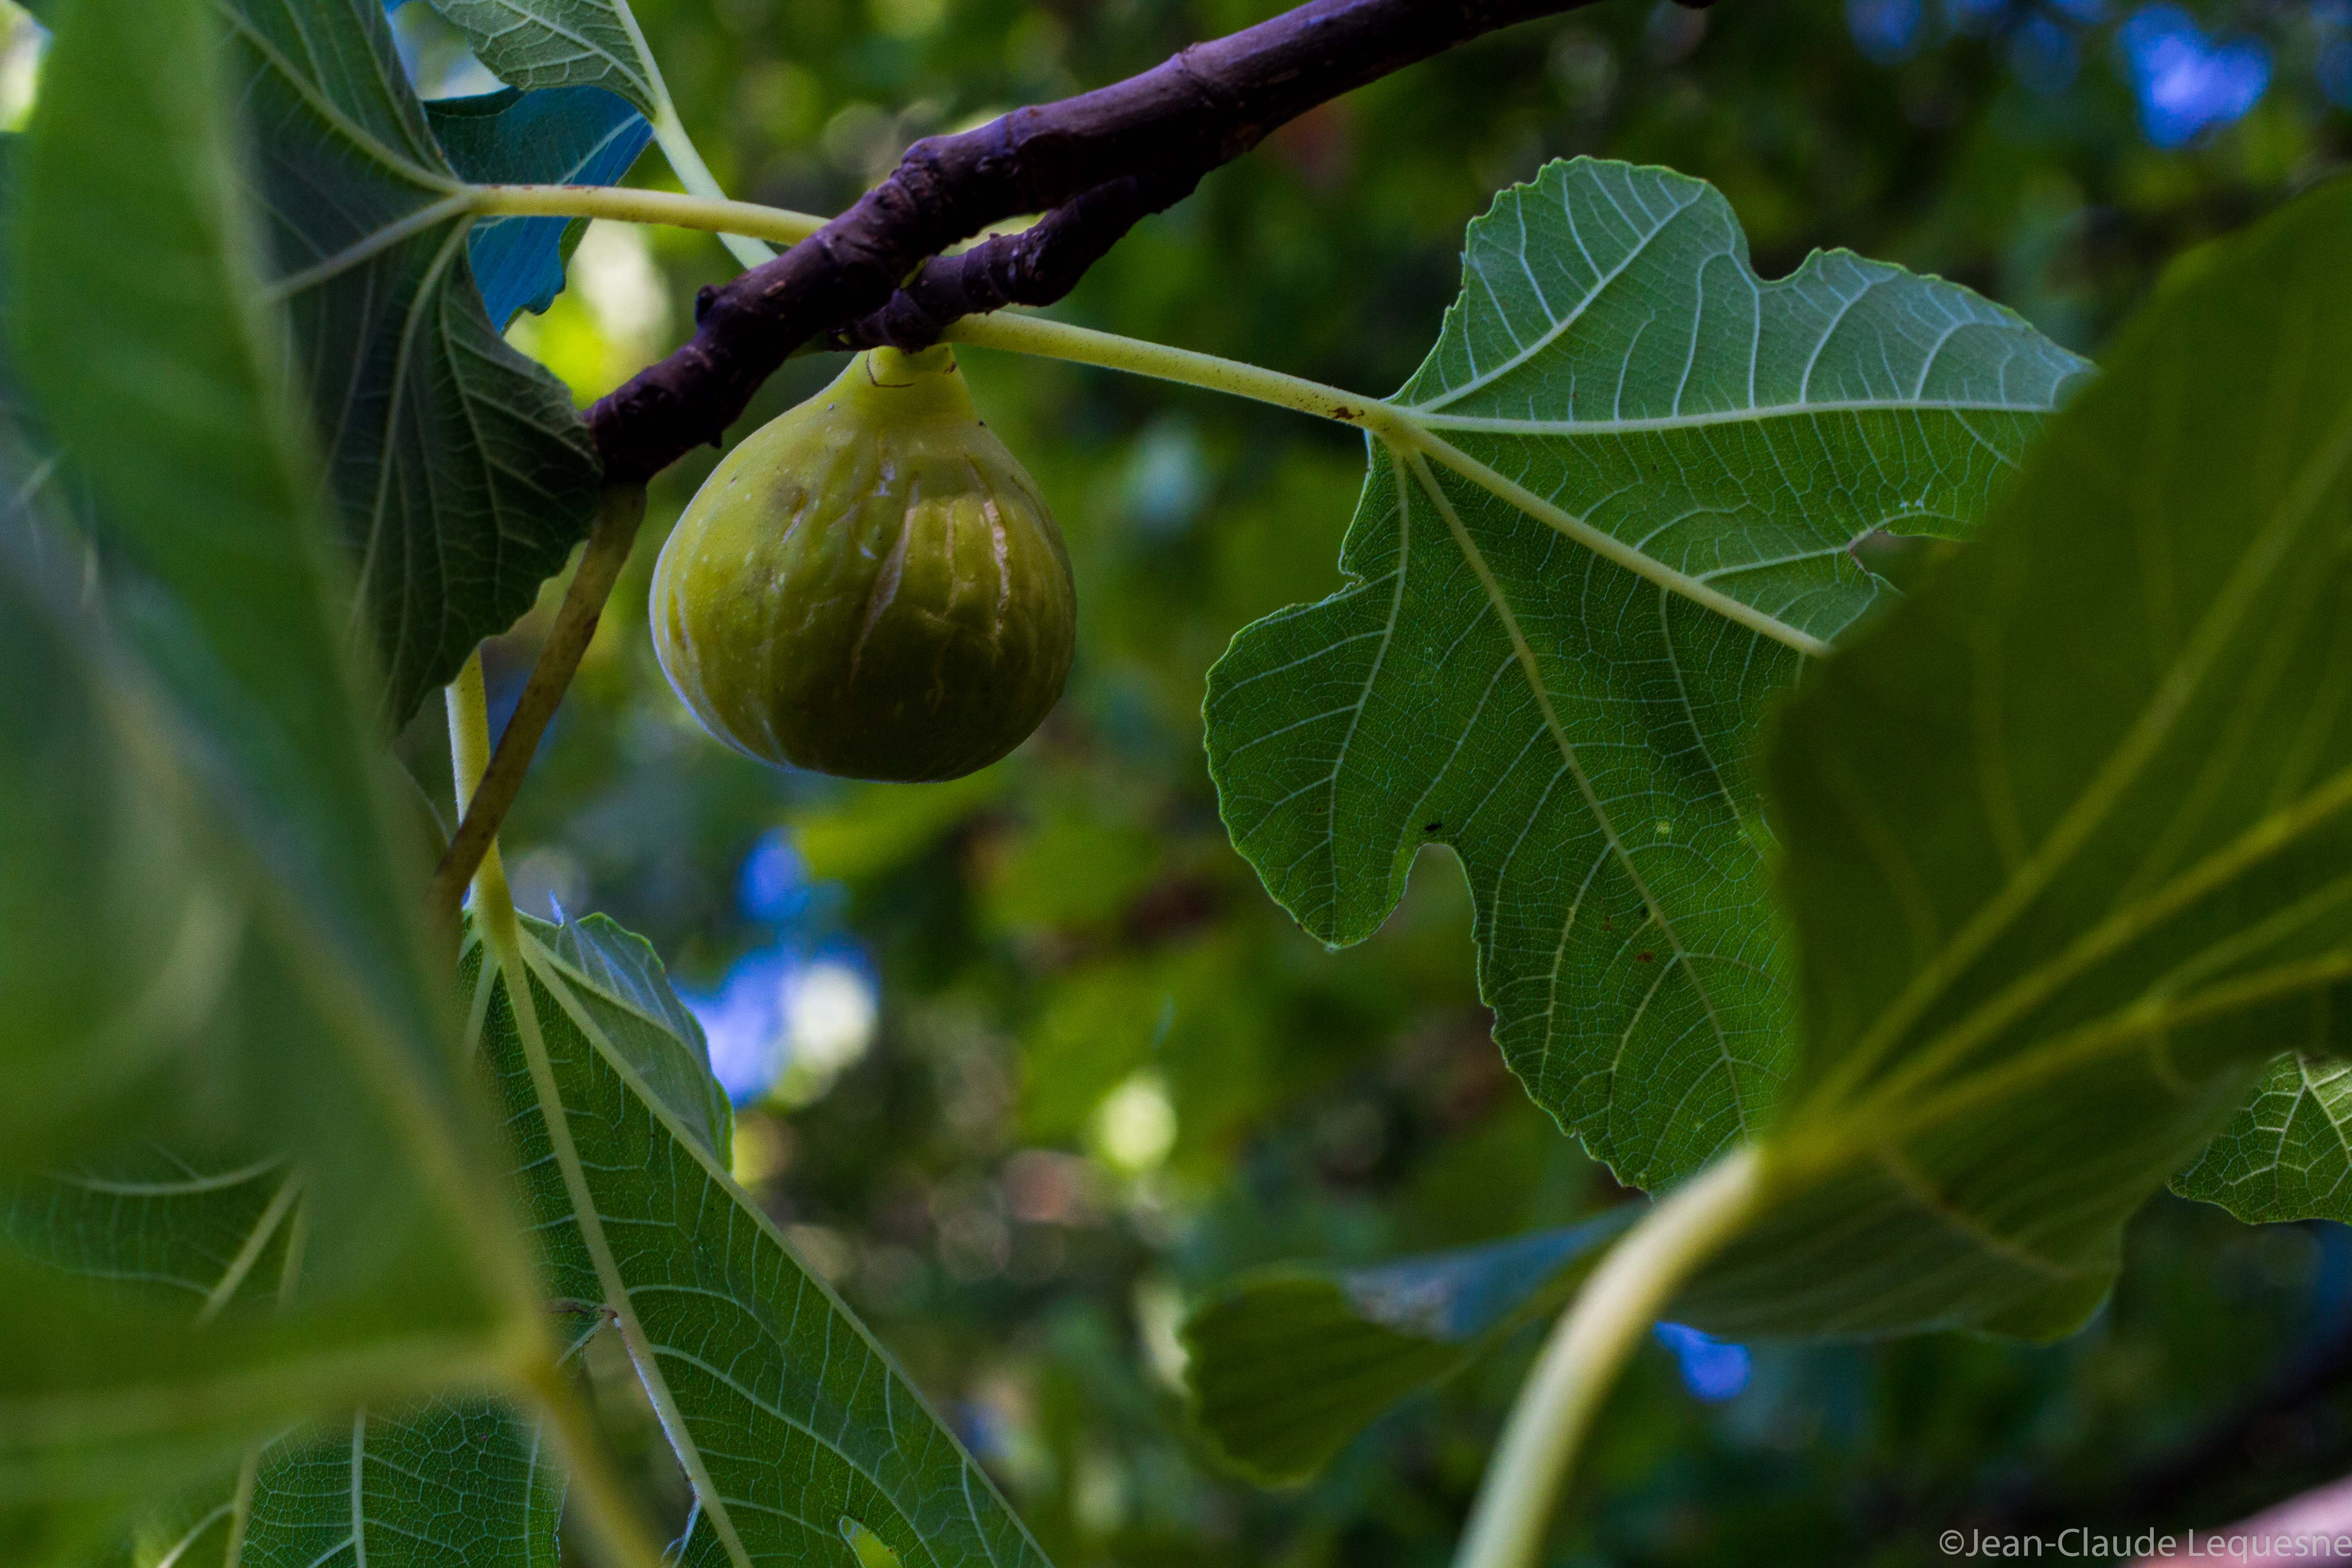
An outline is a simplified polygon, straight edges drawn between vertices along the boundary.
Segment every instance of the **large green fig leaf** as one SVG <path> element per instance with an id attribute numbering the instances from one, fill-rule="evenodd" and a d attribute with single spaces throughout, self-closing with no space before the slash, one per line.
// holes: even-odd
<path id="1" fill-rule="evenodd" d="M 2337 182 L 2301 199 L 2205 259 L 2126 327 L 2098 381 L 2055 423 L 1977 545 L 1821 665 L 1782 710 L 1764 760 L 1775 825 L 1788 847 L 1780 884 L 1795 935 L 1805 1047 L 1782 1115 L 1760 1153 L 1769 1204 L 1675 1310 L 1723 1332 L 1874 1332 L 1969 1323 L 2046 1337 L 2078 1325 L 2109 1288 L 2126 1217 L 2206 1144 L 2277 1052 L 2341 1047 L 2341 990 L 2352 972 L 2352 184 Z"/>
<path id="2" fill-rule="evenodd" d="M 715 1116 L 676 1072 L 682 1058 L 701 1057 L 699 1036 L 656 1048 L 654 1038 L 680 1008 L 647 948 L 595 916 L 575 927 L 522 921 L 518 937 L 532 1008 L 518 1020 L 505 973 L 478 932 L 469 938 L 460 970 L 489 1064 L 503 1092 L 556 1295 L 604 1306 L 625 1340 L 697 1499 L 696 1519 L 679 1552 L 683 1563 L 845 1561 L 851 1525 L 870 1532 L 908 1568 L 1044 1568 L 1044 1558 L 984 1474 L 837 1297 L 795 1258 L 771 1220 L 733 1182 L 703 1130 Z"/>
<path id="3" fill-rule="evenodd" d="M 551 375 L 506 345 L 487 315 L 467 259 L 468 216 L 461 183 L 436 142 L 399 63 L 381 6 L 367 0 L 222 0 L 235 35 L 229 67 L 253 137 L 255 203 L 268 217 L 257 263 L 286 306 L 375 641 L 391 717 L 404 720 L 425 693 L 448 681 L 478 641 L 511 625 L 592 524 L 600 468 L 568 393 Z"/>
<path id="4" fill-rule="evenodd" d="M 76 600 L 28 588 L 0 619 L 0 660 L 27 752 L 61 771 L 7 769 L 1 822 L 10 904 L 90 945 L 51 970 L 23 965 L 55 944 L 43 931 L 15 932 L 0 978 L 0 1097 L 32 1130 L 4 1159 L 55 1166 L 127 1139 L 201 1130 L 297 1163 L 316 1209 L 306 1268 L 318 1293 L 288 1314 L 226 1311 L 199 1332 L 184 1303 L 98 1289 L 23 1245 L 0 1246 L 0 1336 L 40 1352 L 0 1361 L 0 1507 L 173 1483 L 256 1435 L 357 1401 L 490 1380 L 525 1336 L 526 1259 L 500 1206 L 492 1145 L 452 1046 L 455 1021 L 420 931 L 417 854 L 396 832 L 342 625 L 342 578 L 286 388 L 283 326 L 258 296 L 215 10 L 198 0 L 77 0 L 52 48 L 25 162 L 13 346 L 51 429 L 74 453 L 140 576 L 110 600 L 104 626 Z M 44 1032 L 58 1016 L 103 1020 L 99 1039 Z"/>
<path id="5" fill-rule="evenodd" d="M 1195 1309 L 1182 1326 L 1194 1418 L 1228 1467 L 1263 1485 L 1309 1479 L 1372 1420 L 1408 1394 L 1452 1375 L 1503 1338 L 1561 1307 L 1600 1250 L 1641 1207 L 1631 1205 L 1581 1225 L 1360 1269 L 1276 1268 L 1243 1278 Z"/>
<path id="6" fill-rule="evenodd" d="M 1418 847 L 1444 843 L 1459 856 L 1475 900 L 1482 992 L 1496 1010 L 1497 1043 L 1530 1093 L 1626 1180 L 1646 1187 L 1687 1171 L 1767 1118 L 1791 1054 L 1782 945 L 1766 898 L 1767 829 L 1748 763 L 1762 705 L 1888 590 L 1850 551 L 1870 531 L 1958 535 L 1971 530 L 2043 418 L 2087 368 L 2010 313 L 1958 287 L 1840 252 L 1812 257 L 1789 279 L 1759 280 L 1728 204 L 1706 184 L 1664 171 L 1579 159 L 1504 194 L 1468 233 L 1464 289 L 1428 360 L 1393 401 L 1341 559 L 1349 587 L 1245 628 L 1210 675 L 1207 742 L 1227 828 L 1271 891 L 1311 932 L 1335 944 L 1363 940 L 1393 909 Z"/>

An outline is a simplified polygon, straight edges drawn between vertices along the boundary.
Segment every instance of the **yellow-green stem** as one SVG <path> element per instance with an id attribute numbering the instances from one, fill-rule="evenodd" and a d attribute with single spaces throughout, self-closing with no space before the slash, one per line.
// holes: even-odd
<path id="1" fill-rule="evenodd" d="M 791 245 L 814 233 L 828 220 L 820 216 L 717 196 L 605 186 L 506 184 L 468 186 L 468 205 L 483 216 L 568 216 L 659 224 Z"/>
<path id="2" fill-rule="evenodd" d="M 613 486 L 601 492 L 598 517 L 542 647 L 493 753 L 463 768 L 458 826 L 436 870 L 432 890 L 433 911 L 445 921 L 453 921 L 477 867 L 519 794 L 540 742 L 593 638 L 603 609 L 626 562 L 646 510 L 646 496 L 642 486 Z M 453 732 L 453 757 L 460 741 Z"/>
<path id="3" fill-rule="evenodd" d="M 609 1465 L 587 1419 L 553 1358 L 543 1353 L 528 1358 L 512 1374 L 545 1419 L 547 1428 L 562 1455 L 583 1522 L 614 1568 L 662 1568 L 663 1556 Z M 476 791 L 490 758 L 487 695 L 478 649 L 446 690 L 446 701 L 457 802 L 461 815 Z M 520 957 L 518 923 L 494 839 L 487 848 L 474 879 L 475 907 L 494 957 L 508 977 L 509 1000 L 520 1029 L 537 1021 L 526 1014 L 531 1004 Z M 551 1134 L 561 1128 L 560 1109 L 539 1084 Z"/>
<path id="4" fill-rule="evenodd" d="M 1667 1196 L 1606 1256 L 1550 1335 L 1522 1389 L 1477 1498 L 1455 1560 L 1455 1568 L 1533 1568 L 1563 1483 L 1622 1365 L 1675 1292 L 1696 1269 L 1748 1223 L 1763 1198 L 1761 1160 L 1755 1148 L 1742 1146 Z"/>
<path id="5" fill-rule="evenodd" d="M 667 97 L 652 122 L 655 137 L 678 179 L 691 195 L 716 200 L 728 205 L 722 187 L 709 170 Z M 754 268 L 773 258 L 775 252 L 759 238 L 730 228 L 719 231 L 721 241 L 745 268 Z"/>
<path id="6" fill-rule="evenodd" d="M 446 700 L 456 808 L 460 817 L 468 807 L 490 758 L 486 686 L 478 649 L 468 659 L 447 691 Z"/>
<path id="7" fill-rule="evenodd" d="M 963 318 L 950 326 L 945 338 L 954 342 L 1079 363 L 1223 393 L 1365 428 L 1392 439 L 1402 424 L 1391 405 L 1329 385 L 1216 356 L 1025 315 L 998 313 Z"/>

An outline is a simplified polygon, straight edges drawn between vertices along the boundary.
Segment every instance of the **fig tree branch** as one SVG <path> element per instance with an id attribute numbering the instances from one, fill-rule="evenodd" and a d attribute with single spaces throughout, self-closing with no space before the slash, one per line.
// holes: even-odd
<path id="1" fill-rule="evenodd" d="M 890 177 L 792 249 L 703 297 L 693 340 L 597 404 L 588 416 L 610 483 L 639 485 L 697 446 L 717 443 L 769 375 L 795 350 L 814 340 L 925 342 L 961 311 L 1003 302 L 1050 303 L 1141 216 L 1179 201 L 1207 173 L 1254 147 L 1276 128 L 1348 91 L 1496 28 L 1589 5 L 1592 0 L 1313 0 L 1268 21 L 1188 49 L 1129 79 L 1052 103 L 1022 108 L 975 130 L 916 142 Z M 1046 214 L 1040 235 L 992 239 L 924 281 L 930 258 L 992 224 L 1030 213 Z"/>
<path id="2" fill-rule="evenodd" d="M 1038 306 L 1055 302 L 1141 218 L 1175 204 L 1197 185 L 1198 172 L 1165 175 L 1126 175 L 1081 194 L 1018 234 L 996 237 L 957 255 L 930 258 L 879 309 L 830 337 L 835 347 L 865 348 L 887 344 L 910 353 L 927 349 L 961 316 L 992 311 L 1009 304 Z"/>

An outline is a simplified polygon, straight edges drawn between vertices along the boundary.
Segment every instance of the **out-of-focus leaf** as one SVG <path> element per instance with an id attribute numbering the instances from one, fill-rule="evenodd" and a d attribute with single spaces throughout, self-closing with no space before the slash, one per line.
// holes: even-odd
<path id="1" fill-rule="evenodd" d="M 87 660 L 70 680 L 115 729 L 142 735 L 131 765 L 121 748 L 75 740 L 51 755 L 100 804 L 137 792 L 187 804 L 193 865 L 176 888 L 166 855 L 144 868 L 167 945 L 137 989 L 188 996 L 172 976 L 200 976 L 203 1002 L 136 1022 L 163 1034 L 148 1089 L 107 1131 L 112 1144 L 149 1132 L 206 1130 L 299 1165 L 315 1210 L 305 1271 L 316 1292 L 284 1316 L 228 1312 L 196 1332 L 184 1303 L 77 1281 L 39 1247 L 0 1247 L 0 1335 L 40 1352 L 0 1362 L 0 1503 L 100 1498 L 215 1467 L 226 1446 L 353 1401 L 494 1380 L 528 1276 L 496 1197 L 499 1172 L 455 1051 L 446 984 L 434 978 L 417 919 L 420 889 L 385 810 L 376 737 L 359 713 L 332 542 L 314 509 L 320 486 L 284 385 L 285 336 L 257 293 L 215 9 L 196 0 L 76 0 L 50 54 L 26 160 L 14 342 L 43 412 L 91 480 L 109 523 L 147 575 L 108 608 L 152 658 L 146 669 L 95 647 L 100 629 L 49 610 L 50 639 L 12 616 L 5 633 L 43 658 Z M 124 917 L 101 903 L 126 891 L 104 863 L 121 823 L 100 825 L 89 874 L 74 875 L 35 844 L 11 844 L 9 871 L 39 877 L 47 915 L 98 944 L 125 934 Z M 218 903 L 225 940 L 182 965 L 185 910 Z M 43 1072 L 47 1045 L 0 1032 L 0 1076 Z M 68 1165 L 90 1141 L 38 1134 L 45 1163 Z M 114 1026 L 146 1005 L 135 993 L 90 1010 Z M 54 727 L 76 717 L 52 706 L 31 716 Z"/>
<path id="2" fill-rule="evenodd" d="M 282 328 L 244 268 L 253 250 L 220 75 L 191 63 L 218 57 L 215 12 L 173 0 L 160 14 L 117 0 L 77 4 L 50 58 L 29 153 L 23 209 L 23 298 L 16 318 L 26 373 L 57 433 L 94 482 L 109 520 L 156 585 L 117 604 L 184 715 L 201 727 L 192 760 L 279 892 L 262 895 L 266 923 L 303 954 L 292 976 L 317 998 L 338 997 L 348 1050 L 421 1100 L 400 1115 L 429 1114 L 455 1136 L 465 1090 L 448 1061 L 446 987 L 434 981 L 419 920 L 413 847 L 400 839 L 377 734 L 366 721 L 338 611 L 344 578 L 315 509 L 316 469 L 278 379 L 287 358 Z M 287 1053 L 271 1071 L 299 1079 L 300 1053 Z"/>
<path id="3" fill-rule="evenodd" d="M 184 852 L 219 842 L 193 809 L 204 792 L 168 765 L 184 739 L 121 660 L 54 660 L 76 630 L 0 563 L 0 690 L 38 678 L 72 723 L 11 730 L 11 760 L 62 770 L 23 789 L 16 768 L 1 769 L 0 890 L 36 903 L 0 956 L 0 1072 L 8 1165 L 60 1164 L 72 1171 L 0 1186 L 0 1332 L 39 1352 L 9 1358 L 0 1380 L 0 1537 L 11 1538 L 11 1561 L 46 1561 L 20 1538 L 74 1522 L 76 1540 L 106 1524 L 119 1503 L 217 1468 L 261 1435 L 354 1399 L 404 1395 L 453 1377 L 479 1383 L 493 1364 L 481 1279 L 447 1215 L 400 1162 L 414 1145 L 387 1128 L 384 1100 L 448 1086 L 373 1082 L 351 1058 L 377 1051 L 366 1021 L 310 1006 L 296 971 L 313 963 L 331 979 L 334 961 L 289 941 L 239 879 Z M 295 1165 L 280 1152 L 198 1170 L 141 1147 L 93 1167 L 79 1153 L 142 1132 L 226 1131 L 240 1123 L 303 1154 L 327 1191 L 329 1236 L 306 1250 L 320 1289 L 283 1317 L 270 1310 L 293 1269 Z M 68 788 L 97 805 L 97 822 L 57 820 Z M 457 1125 L 428 1131 L 440 1159 L 463 1149 Z M 160 918 L 171 927 L 150 947 L 139 928 Z M 373 1066 L 396 1080 L 404 1064 L 387 1051 Z M 136 869 L 127 885 L 110 863 L 129 850 Z"/>
<path id="4" fill-rule="evenodd" d="M 551 375 L 503 343 L 469 275 L 463 190 L 404 76 L 381 8 L 357 0 L 226 0 L 234 36 L 228 68 L 253 138 L 255 203 L 268 219 L 258 254 L 243 261 L 269 278 L 269 294 L 289 307 L 296 347 L 374 636 L 391 717 L 404 720 L 425 693 L 449 680 L 480 638 L 509 627 L 592 524 L 600 468 L 569 394 Z"/>
<path id="5" fill-rule="evenodd" d="M 472 184 L 618 184 L 651 138 L 651 126 L 628 101 L 599 87 L 572 87 L 526 92 L 511 88 L 483 96 L 427 101 L 425 107 L 434 135 L 459 176 Z M 468 237 L 468 258 L 492 324 L 502 329 L 520 310 L 544 311 L 563 286 L 568 237 L 583 226 L 560 217 L 493 218 L 477 223 Z"/>
<path id="6" fill-rule="evenodd" d="M 2173 1178 L 2172 1189 L 2182 1195 L 2219 1205 L 2242 1220 L 2260 1224 L 2311 1218 L 2352 1221 L 2352 1064 L 2291 1052 L 2273 1060 L 2249 1097 L 2194 1164 Z"/>
<path id="7" fill-rule="evenodd" d="M 911 1568 L 1042 1568 L 1044 1558 L 988 1479 L 847 1309 L 794 1257 L 768 1216 L 732 1182 L 721 1160 L 645 1075 L 638 1052 L 614 1037 L 607 1009 L 550 944 L 550 929 L 532 921 L 520 931 L 533 1010 L 519 1028 L 506 979 L 478 934 L 467 940 L 460 988 L 475 993 L 485 1054 L 504 1096 L 556 1294 L 612 1309 L 696 1494 L 698 1510 L 679 1555 L 688 1564 L 835 1561 L 843 1552 L 842 1521 L 856 1521 Z M 607 924 L 600 944 L 608 948 L 626 936 Z M 541 1090 L 541 1077 L 561 1104 L 551 1109 Z M 563 1140 L 554 1135 L 549 1110 L 562 1117 Z"/>
<path id="8" fill-rule="evenodd" d="M 238 1519 L 241 1479 L 231 1476 L 170 1508 L 148 1510 L 133 1526 L 132 1561 L 180 1564 L 323 1564 L 347 1553 L 353 1562 L 434 1568 L 554 1568 L 563 1481 L 534 1429 L 490 1401 L 473 1399 L 339 1415 L 329 1431 L 306 1428 L 253 1447 L 251 1484 Z M 202 1323 L 236 1305 L 282 1306 L 296 1296 L 303 1246 L 299 1177 L 285 1162 L 267 1161 L 228 1169 L 148 1146 L 102 1165 L 28 1183 L 0 1200 L 0 1236 L 49 1265 L 129 1294 L 161 1299 Z M 233 1536 L 242 1536 L 242 1556 L 226 1555 Z"/>
<path id="9" fill-rule="evenodd" d="M 1364 940 L 1395 906 L 1418 847 L 1444 843 L 1459 855 L 1477 907 L 1482 991 L 1496 1011 L 1496 1041 L 1532 1096 L 1627 1181 L 1645 1187 L 1682 1173 L 1764 1121 L 1790 1064 L 1790 1004 L 1764 872 L 1769 837 L 1748 761 L 1764 702 L 1887 591 L 1847 550 L 1869 531 L 1965 534 L 2084 363 L 1969 290 L 1842 252 L 1814 256 L 1786 279 L 1760 281 L 1727 202 L 1705 183 L 1659 170 L 1580 159 L 1504 194 L 1469 230 L 1463 291 L 1426 363 L 1394 399 L 1410 439 L 1375 449 L 1340 564 L 1357 581 L 1331 599 L 1283 611 L 1244 630 L 1211 673 L 1207 741 L 1226 826 L 1279 902 L 1327 942 Z"/>
<path id="10" fill-rule="evenodd" d="M 24 566 L 34 547 L 29 535 L 0 542 L 0 1174 L 32 1168 L 98 1132 L 171 1053 L 189 1046 L 217 1006 L 244 921 L 236 891 L 201 871 L 190 838 L 186 791 L 172 768 L 158 714 L 99 658 L 92 638 L 62 604 L 64 584 L 43 584 Z M 16 462 L 0 462 L 0 483 L 26 471 Z M 57 918 L 68 898 L 76 918 Z"/>
<path id="11" fill-rule="evenodd" d="M 1372 1420 L 1406 1395 L 1454 1373 L 1499 1340 L 1561 1306 L 1601 1247 L 1620 1233 L 1638 1205 L 1584 1224 L 1359 1270 L 1274 1269 L 1244 1279 L 1192 1311 L 1182 1329 L 1195 1418 L 1224 1463 L 1264 1485 L 1307 1480 Z"/>
<path id="12" fill-rule="evenodd" d="M 292 1164 L 279 1158 L 247 1162 L 195 1161 L 151 1143 L 70 1171 L 45 1173 L 0 1194 L 0 1236 L 25 1256 L 83 1278 L 107 1281 L 118 1292 L 176 1304 L 191 1318 L 208 1321 L 234 1304 L 291 1300 L 301 1247 L 293 1239 L 304 1226 L 297 1212 L 301 1183 Z"/>
<path id="13" fill-rule="evenodd" d="M 1730 1336 L 1981 1325 L 2043 1338 L 2072 1330 L 2097 1306 L 2115 1277 L 2124 1221 L 2227 1121 L 2254 1075 L 2283 1047 L 2329 1053 L 2343 1045 L 2339 991 L 2352 973 L 2352 184 L 2307 195 L 2221 249 L 2195 276 L 2162 292 L 2122 334 L 2102 377 L 2057 421 L 1979 543 L 1814 671 L 1782 711 L 1763 763 L 1786 856 L 1781 881 L 1797 943 L 1805 1048 L 1786 1110 L 1761 1153 L 1769 1200 L 1761 1216 L 1697 1281 L 1676 1315 Z"/>
<path id="14" fill-rule="evenodd" d="M 0 501 L 0 531 L 29 543 L 28 561 L 37 568 L 43 557 L 57 552 L 86 552 L 91 548 L 88 525 L 91 506 L 87 487 L 63 459 L 44 421 L 26 395 L 6 310 L 0 308 L 0 460 L 10 477 Z M 22 133 L 0 133 L 0 303 L 16 298 L 15 259 L 18 251 L 17 222 L 26 141 Z"/>

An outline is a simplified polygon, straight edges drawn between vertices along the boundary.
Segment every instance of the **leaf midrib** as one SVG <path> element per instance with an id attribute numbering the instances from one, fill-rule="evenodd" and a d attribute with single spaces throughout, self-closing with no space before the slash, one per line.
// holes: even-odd
<path id="1" fill-rule="evenodd" d="M 1569 437 L 1648 433 L 1841 415 L 1979 413 L 2032 416 L 2049 412 L 2030 405 L 1978 399 L 1943 400 L 1906 397 L 1882 400 L 1854 399 L 1755 405 L 1695 414 L 1628 418 L 1546 420 L 1499 416 L 1453 415 L 1428 411 L 1423 405 L 1388 405 L 1424 428 L 1508 435 Z M 2013 467 L 2014 460 L 2002 454 L 1998 460 Z"/>
<path id="2" fill-rule="evenodd" d="M 1622 541 L 1507 477 L 1414 420 L 1409 412 L 1383 405 L 1395 417 L 1381 420 L 1377 435 L 1424 453 L 1494 496 L 1592 552 L 1715 614 L 1813 658 L 1830 652 L 1830 643 L 1668 565 L 1634 544 Z"/>

